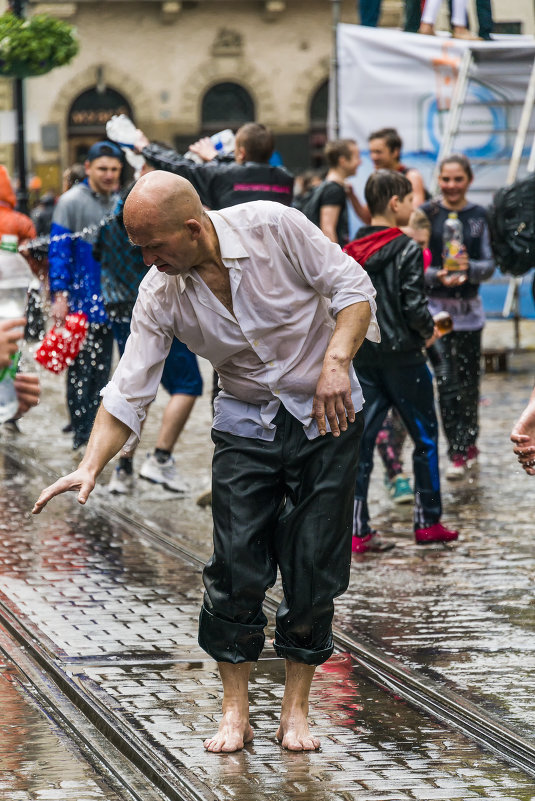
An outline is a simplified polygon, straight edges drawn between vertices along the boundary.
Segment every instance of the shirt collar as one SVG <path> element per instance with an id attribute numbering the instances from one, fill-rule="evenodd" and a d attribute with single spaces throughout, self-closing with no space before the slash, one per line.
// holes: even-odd
<path id="1" fill-rule="evenodd" d="M 242 244 L 235 230 L 226 220 L 223 215 L 216 211 L 207 211 L 207 213 L 214 226 L 219 242 L 220 251 L 223 262 L 233 261 L 242 258 L 248 258 L 249 254 Z M 178 290 L 181 295 L 186 289 L 186 279 L 197 280 L 194 273 L 190 270 L 183 274 L 177 277 Z M 241 265 L 234 263 L 231 265 L 239 270 Z"/>
<path id="2" fill-rule="evenodd" d="M 230 225 L 222 214 L 216 211 L 208 211 L 208 215 L 214 226 L 218 237 L 221 256 L 223 261 L 233 259 L 248 258 L 249 254 L 245 249 L 238 236 L 234 228 Z"/>

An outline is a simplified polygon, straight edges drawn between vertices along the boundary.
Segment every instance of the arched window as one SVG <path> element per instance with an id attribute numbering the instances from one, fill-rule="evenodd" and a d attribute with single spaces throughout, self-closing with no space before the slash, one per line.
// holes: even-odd
<path id="1" fill-rule="evenodd" d="M 255 121 L 255 110 L 254 101 L 246 90 L 239 84 L 228 82 L 215 85 L 207 91 L 203 98 L 201 115 L 202 123 L 202 135 L 209 135 L 225 128 L 238 129 L 243 123 Z"/>
<path id="2" fill-rule="evenodd" d="M 71 106 L 68 117 L 68 132 L 70 136 L 89 135 L 95 135 L 101 138 L 105 138 L 105 123 L 115 114 L 125 114 L 132 118 L 132 111 L 130 105 L 124 96 L 115 90 L 106 86 L 101 92 L 95 87 L 85 91 L 78 96 Z"/>
<path id="3" fill-rule="evenodd" d="M 78 163 L 83 163 L 90 146 L 95 142 L 106 138 L 106 122 L 114 115 L 123 113 L 132 118 L 132 110 L 130 104 L 122 94 L 112 88 L 96 86 L 83 92 L 75 99 L 70 108 L 67 121 L 68 143 L 68 154 L 69 164 Z"/>
<path id="4" fill-rule="evenodd" d="M 317 168 L 324 165 L 323 149 L 327 140 L 328 94 L 329 96 L 329 81 L 327 80 L 319 86 L 311 98 L 310 107 L 310 155 L 312 167 Z"/>

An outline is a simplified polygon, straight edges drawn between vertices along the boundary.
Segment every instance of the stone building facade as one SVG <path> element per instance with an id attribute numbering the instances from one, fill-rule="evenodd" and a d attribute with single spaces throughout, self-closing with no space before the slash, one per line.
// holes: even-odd
<path id="1" fill-rule="evenodd" d="M 339 9 L 341 22 L 357 23 L 356 0 L 187 0 L 77 0 L 73 2 L 27 0 L 27 14 L 47 12 L 67 20 L 77 28 L 81 50 L 71 64 L 39 78 L 26 80 L 26 107 L 38 119 L 39 140 L 29 145 L 30 170 L 42 179 L 43 187 L 59 190 L 61 171 L 73 162 L 82 160 L 90 144 L 103 136 L 105 121 L 112 113 L 127 112 L 151 139 L 167 142 L 183 150 L 198 137 L 254 118 L 275 130 L 278 149 L 288 167 L 298 170 L 318 163 L 326 133 L 328 82 L 332 53 L 334 8 Z M 529 0 L 497 0 L 494 10 L 497 21 L 525 20 L 523 32 L 533 33 L 533 8 Z M 383 0 L 381 25 L 396 26 L 403 24 L 401 0 Z M 0 103 L 9 93 L 4 80 L 0 85 Z M 8 147 L 0 153 L 12 165 Z M 504 4 L 504 13 L 500 16 L 499 4 Z"/>

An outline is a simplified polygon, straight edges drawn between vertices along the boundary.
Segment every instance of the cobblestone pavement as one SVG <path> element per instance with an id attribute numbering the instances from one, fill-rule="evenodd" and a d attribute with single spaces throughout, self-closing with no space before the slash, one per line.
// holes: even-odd
<path id="1" fill-rule="evenodd" d="M 256 743 L 241 754 L 212 758 L 203 754 L 202 737 L 213 729 L 220 698 L 219 680 L 197 645 L 195 632 L 201 589 L 199 574 L 112 524 L 101 513 L 110 503 L 169 532 L 191 550 L 204 556 L 210 551 L 210 514 L 195 505 L 195 493 L 182 499 L 139 481 L 135 499 L 110 499 L 105 490 L 108 467 L 93 503 L 81 510 L 71 498 L 59 500 L 36 521 L 24 517 L 44 480 L 31 474 L 32 458 L 56 474 L 72 468 L 68 439 L 58 432 L 63 422 L 62 379 L 45 375 L 45 401 L 21 422 L 22 436 L 3 433 L 4 487 L 0 501 L 0 592 L 46 637 L 55 656 L 75 671 L 88 690 L 141 728 L 144 737 L 203 778 L 220 798 L 245 798 L 380 799 L 535 798 L 535 782 L 508 768 L 452 732 L 416 714 L 404 704 L 387 698 L 340 658 L 317 673 L 312 696 L 313 718 L 323 742 L 321 754 L 298 755 L 281 752 L 272 741 L 282 689 L 281 662 L 265 659 L 254 674 L 252 696 Z M 412 544 L 410 512 L 392 508 L 384 496 L 380 471 L 374 471 L 371 497 L 375 523 L 399 544 L 390 554 L 354 558 L 351 587 L 337 604 L 337 625 L 386 649 L 406 663 L 462 692 L 531 737 L 535 736 L 533 689 L 533 613 L 532 480 L 517 470 L 507 437 L 532 388 L 535 353 L 512 358 L 510 373 L 485 376 L 481 412 L 481 467 L 470 481 L 450 486 L 443 482 L 445 519 L 460 526 L 462 537 L 453 549 L 418 549 Z M 210 439 L 208 392 L 197 405 L 182 438 L 176 461 L 198 490 L 209 484 Z M 158 399 L 143 433 L 143 450 L 153 445 L 164 398 Z M 494 324 L 490 344 L 509 345 L 510 329 Z M 10 449 L 29 462 L 29 478 L 9 458 Z M 531 326 L 523 335 L 523 345 L 535 342 Z M 137 664 L 141 654 L 150 654 L 151 664 Z M 203 367 L 208 385 L 211 371 Z"/>
<path id="2" fill-rule="evenodd" d="M 341 655 L 317 672 L 311 700 L 314 729 L 323 742 L 320 754 L 293 754 L 282 751 L 274 739 L 283 687 L 283 664 L 267 649 L 253 676 L 251 688 L 255 742 L 241 753 L 227 756 L 207 755 L 202 748 L 202 739 L 214 730 L 221 702 L 221 690 L 214 664 L 198 649 L 195 632 L 202 586 L 199 572 L 106 520 L 103 514 L 73 508 L 69 499 L 58 499 L 56 509 L 33 521 L 23 516 L 39 481 L 21 476 L 8 454 L 3 459 L 0 597 L 25 620 L 30 629 L 46 641 L 50 652 L 91 696 L 131 726 L 136 736 L 176 765 L 189 770 L 223 800 L 303 799 L 307 801 L 390 801 L 479 798 L 526 801 L 535 797 L 535 781 L 508 767 L 455 732 L 423 716 L 371 684 Z M 21 794 L 6 797 L 24 801 L 37 796 Z"/>

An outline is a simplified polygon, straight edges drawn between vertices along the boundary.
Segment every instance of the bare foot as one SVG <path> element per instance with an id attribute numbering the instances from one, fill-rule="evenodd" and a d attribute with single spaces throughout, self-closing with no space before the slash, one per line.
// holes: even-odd
<path id="1" fill-rule="evenodd" d="M 301 710 L 297 710 L 288 714 L 281 715 L 281 723 L 276 735 L 283 748 L 293 751 L 311 751 L 320 748 L 320 741 L 311 735 L 306 716 Z"/>
<path id="2" fill-rule="evenodd" d="M 420 25 L 418 33 L 420 34 L 431 35 L 435 35 L 434 26 L 431 24 L 422 22 Z"/>
<path id="3" fill-rule="evenodd" d="M 248 719 L 244 719 L 233 711 L 224 713 L 217 732 L 212 738 L 204 740 L 204 746 L 206 750 L 216 753 L 229 753 L 241 750 L 245 744 L 253 740 L 254 734 L 250 725 Z"/>

